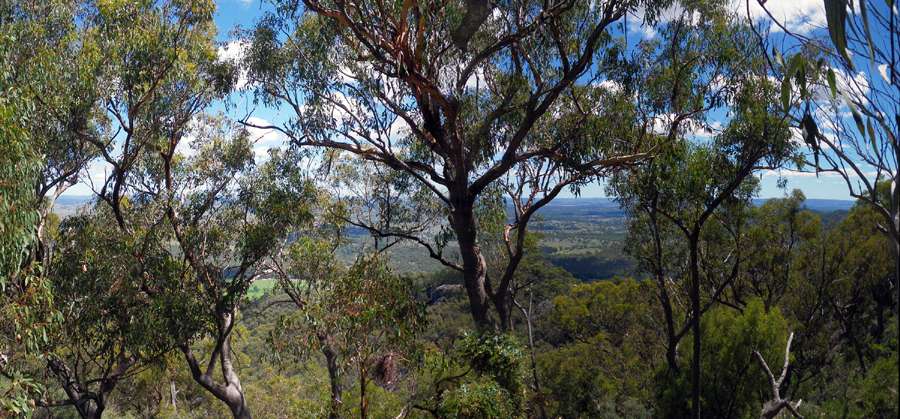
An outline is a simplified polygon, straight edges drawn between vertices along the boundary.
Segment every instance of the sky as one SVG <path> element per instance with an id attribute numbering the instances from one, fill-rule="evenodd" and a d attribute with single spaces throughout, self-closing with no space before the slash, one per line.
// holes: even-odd
<path id="1" fill-rule="evenodd" d="M 760 198 L 783 197 L 793 189 L 801 189 L 808 198 L 819 199 L 850 199 L 844 180 L 834 174 L 813 174 L 783 170 L 779 172 L 762 172 Z M 234 36 L 234 30 L 239 27 L 250 27 L 272 8 L 265 0 L 217 0 L 217 9 L 215 20 L 219 33 L 217 39 L 220 43 L 219 54 L 224 59 L 237 60 L 240 56 L 240 43 Z M 787 24 L 790 29 L 805 33 L 821 29 L 826 24 L 822 0 L 769 1 L 767 6 L 774 16 Z M 235 118 L 244 118 L 251 110 L 256 123 L 277 122 L 283 119 L 278 110 L 252 107 L 248 99 L 238 95 L 232 98 L 237 105 L 227 110 L 220 104 L 214 105 L 210 112 L 224 112 Z M 257 139 L 255 149 L 256 155 L 263 159 L 270 147 L 281 147 L 284 143 L 282 136 L 273 131 L 253 130 L 251 136 Z M 640 17 L 635 15 L 629 23 L 629 38 L 648 38 L 656 36 L 654 30 L 636 24 Z M 582 188 L 581 197 L 606 197 L 605 187 L 601 182 Z M 69 189 L 65 195 L 89 195 L 92 189 L 86 184 L 79 184 Z M 96 179 L 102 178 L 103 168 L 97 164 L 90 168 L 89 174 Z M 764 12 L 751 0 L 751 16 L 762 17 Z M 786 181 L 786 188 L 779 188 L 778 180 L 782 176 Z M 566 192 L 562 196 L 572 196 Z M 744 10 L 742 1 L 740 11 Z"/>

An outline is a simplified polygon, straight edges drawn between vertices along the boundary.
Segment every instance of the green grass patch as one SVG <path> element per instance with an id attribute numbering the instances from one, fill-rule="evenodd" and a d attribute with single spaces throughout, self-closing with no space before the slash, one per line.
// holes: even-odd
<path id="1" fill-rule="evenodd" d="M 250 300 L 254 300 L 260 298 L 267 292 L 271 290 L 277 286 L 277 283 L 275 279 L 258 279 L 253 282 L 250 286 L 245 297 Z"/>

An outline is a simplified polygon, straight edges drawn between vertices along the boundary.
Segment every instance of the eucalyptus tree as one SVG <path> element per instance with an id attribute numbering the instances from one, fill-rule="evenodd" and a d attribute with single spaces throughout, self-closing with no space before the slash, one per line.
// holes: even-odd
<path id="1" fill-rule="evenodd" d="M 101 181 L 90 183 L 116 237 L 110 240 L 114 253 L 126 253 L 116 260 L 137 268 L 125 272 L 97 263 L 98 273 L 67 295 L 76 298 L 78 292 L 99 296 L 101 302 L 134 296 L 132 303 L 150 299 L 142 305 L 116 304 L 122 310 L 137 310 L 125 317 L 158 319 L 141 334 L 130 334 L 130 328 L 117 328 L 121 333 L 78 334 L 80 330 L 65 330 L 91 345 L 72 346 L 75 350 L 54 359 L 48 367 L 63 383 L 71 403 L 80 403 L 79 414 L 92 417 L 101 415 L 104 396 L 135 366 L 149 361 L 170 349 L 180 349 L 195 382 L 225 403 L 236 417 L 251 417 L 233 361 L 230 343 L 238 305 L 250 282 L 259 275 L 256 264 L 268 254 L 270 240 L 286 233 L 291 213 L 281 210 L 277 199 L 253 188 L 254 156 L 247 133 L 200 114 L 215 100 L 227 94 L 237 77 L 232 66 L 217 59 L 212 1 L 169 1 L 158 3 L 115 1 L 92 4 L 81 18 L 93 26 L 86 37 L 94 42 L 105 66 L 98 70 L 103 86 L 99 99 L 104 111 L 95 124 L 95 131 L 85 137 L 105 170 Z M 96 361 L 113 358 L 98 380 L 76 374 L 80 353 L 98 348 L 111 349 L 97 354 Z M 74 300 L 78 313 L 100 331 L 117 321 L 118 317 L 97 315 L 87 300 Z M 110 294 L 102 285 L 127 280 L 141 285 L 138 291 Z M 204 360 L 197 352 L 196 341 L 209 337 L 214 350 Z M 174 272 L 154 273 L 155 260 L 161 258 Z M 100 390 L 90 390 L 78 380 L 100 383 Z M 183 309 L 153 310 L 178 303 Z M 154 333 L 168 331 L 166 339 L 156 337 Z M 182 293 L 170 292 L 173 281 Z M 155 257 L 157 246 L 163 246 L 163 254 Z M 221 383 L 216 378 L 217 369 L 221 371 Z M 86 397 L 91 401 L 86 404 L 78 401 Z"/>
<path id="2" fill-rule="evenodd" d="M 637 231 L 649 236 L 635 236 L 641 242 L 633 249 L 640 254 L 645 267 L 655 277 L 666 320 L 667 356 L 670 369 L 677 370 L 677 346 L 690 329 L 693 336 L 692 379 L 692 416 L 700 417 L 701 343 L 700 318 L 722 295 L 738 274 L 740 265 L 740 227 L 746 217 L 744 210 L 755 191 L 754 172 L 766 168 L 779 167 L 793 156 L 790 132 L 777 107 L 777 89 L 766 77 L 764 54 L 753 41 L 753 33 L 728 11 L 725 2 L 706 2 L 684 7 L 662 30 L 661 40 L 647 42 L 638 47 L 636 65 L 646 69 L 640 77 L 632 79 L 645 134 L 662 145 L 651 161 L 636 170 L 629 170 L 613 182 L 611 189 L 633 217 L 640 217 L 631 226 L 649 221 Z M 670 284 L 672 273 L 688 281 L 686 296 L 689 302 L 682 325 L 678 320 Z M 679 241 L 662 235 L 672 233 L 687 245 L 679 251 L 664 246 Z M 729 245 L 705 246 L 715 236 Z M 707 289 L 705 303 L 700 289 Z M 628 79 L 622 85 L 629 89 Z"/>
<path id="3" fill-rule="evenodd" d="M 792 125 L 801 132 L 808 151 L 805 163 L 816 171 L 834 175 L 843 181 L 851 197 L 869 203 L 882 217 L 877 223 L 878 229 L 890 239 L 894 261 L 895 285 L 900 277 L 900 158 L 900 75 L 897 50 L 900 46 L 900 28 L 897 21 L 900 17 L 893 1 L 866 1 L 829 0 L 824 2 L 828 30 L 804 34 L 774 17 L 762 3 L 759 7 L 768 13 L 761 23 L 759 42 L 773 51 L 770 63 L 772 73 L 782 82 L 782 106 L 790 113 Z M 891 185 L 885 200 L 879 191 L 881 182 Z M 895 300 L 900 305 L 900 287 L 896 287 Z M 768 33 L 773 28 L 780 32 L 777 36 Z M 790 49 L 775 46 L 798 46 Z M 747 3 L 748 20 L 751 6 Z"/>
<path id="4" fill-rule="evenodd" d="M 213 2 L 176 0 L 163 2 L 133 2 L 115 1 L 84 4 L 73 10 L 75 22 L 84 28 L 78 37 L 63 38 L 74 46 L 72 62 L 62 62 L 75 68 L 77 74 L 70 76 L 48 70 L 47 77 L 56 81 L 49 86 L 71 85 L 70 93 L 85 100 L 84 104 L 62 95 L 41 95 L 39 108 L 47 120 L 34 124 L 36 133 L 53 139 L 40 143 L 50 160 L 37 192 L 57 195 L 73 181 L 79 163 L 93 155 L 100 156 L 95 163 L 104 169 L 101 180 L 95 184 L 97 173 L 87 182 L 93 188 L 98 205 L 93 211 L 99 219 L 67 224 L 65 245 L 80 244 L 75 248 L 63 246 L 70 258 L 54 259 L 52 275 L 53 288 L 61 293 L 68 314 L 47 361 L 48 372 L 57 378 L 66 395 L 60 401 L 41 399 L 42 404 L 74 405 L 82 417 L 99 417 L 114 386 L 138 366 L 146 364 L 186 341 L 198 327 L 171 305 L 184 303 L 178 295 L 172 296 L 173 281 L 184 287 L 184 268 L 178 276 L 171 271 L 182 261 L 162 245 L 174 236 L 162 227 L 167 219 L 165 200 L 153 195 L 152 172 L 162 165 L 159 160 L 166 145 L 175 144 L 185 135 L 189 124 L 212 100 L 225 94 L 235 77 L 229 66 L 218 62 L 214 44 Z M 92 224 L 106 223 L 101 235 Z M 72 260 L 83 261 L 80 269 L 70 266 Z M 96 240 L 97 248 L 92 250 L 89 240 Z"/>
<path id="5" fill-rule="evenodd" d="M 841 331 L 842 342 L 848 346 L 851 357 L 858 365 L 861 372 L 865 374 L 873 357 L 873 345 L 884 344 L 886 325 L 885 310 L 891 307 L 891 285 L 890 253 L 887 247 L 888 238 L 877 233 L 878 211 L 868 206 L 858 204 L 835 228 L 823 235 L 817 258 L 803 264 L 805 269 L 819 269 L 813 272 L 820 297 L 812 300 L 821 303 L 820 314 L 832 316 L 833 328 Z"/>
<path id="6" fill-rule="evenodd" d="M 0 139 L 0 200 L 0 391 L 4 396 L 0 401 L 0 414 L 24 414 L 33 407 L 28 402 L 39 389 L 37 383 L 24 373 L 24 357 L 36 349 L 33 344 L 38 343 L 27 331 L 35 326 L 29 320 L 38 320 L 22 314 L 28 314 L 30 302 L 39 302 L 48 296 L 46 289 L 33 281 L 30 270 L 22 268 L 28 249 L 35 242 L 38 213 L 30 205 L 34 198 L 32 187 L 40 170 L 40 156 L 32 145 L 27 131 L 22 128 L 22 121 L 26 117 L 29 103 L 8 76 L 12 70 L 7 59 L 14 44 L 11 34 L 0 31 Z"/>
<path id="7" fill-rule="evenodd" d="M 350 377 L 356 376 L 359 392 L 359 410 L 361 416 L 367 416 L 369 396 L 367 391 L 373 381 L 384 388 L 397 389 L 401 365 L 412 363 L 416 337 L 424 322 L 424 311 L 414 297 L 411 280 L 396 274 L 387 265 L 385 251 L 398 242 L 361 248 L 353 263 L 345 264 L 339 256 L 339 249 L 351 244 L 346 236 L 346 208 L 343 201 L 332 196 L 320 185 L 316 186 L 311 173 L 301 174 L 295 170 L 298 158 L 305 158 L 301 153 L 273 151 L 266 169 L 270 174 L 262 184 L 278 183 L 279 202 L 290 202 L 299 196 L 306 195 L 317 216 L 315 220 L 310 219 L 291 234 L 280 238 L 272 255 L 264 265 L 271 271 L 285 297 L 269 304 L 292 304 L 292 310 L 281 316 L 278 328 L 270 332 L 270 340 L 279 358 L 302 359 L 317 351 L 324 357 L 329 379 L 330 395 L 328 418 L 343 417 L 352 405 L 343 401 Z M 262 186 L 264 191 L 272 186 Z"/>
<path id="8" fill-rule="evenodd" d="M 97 205 L 91 212 L 70 217 L 61 223 L 55 255 L 46 272 L 51 279 L 54 298 L 64 304 L 59 308 L 62 318 L 59 327 L 54 330 L 47 345 L 47 369 L 58 382 L 62 392 L 50 392 L 38 401 L 40 406 L 48 408 L 71 406 L 84 418 L 99 418 L 104 414 L 117 384 L 131 377 L 141 367 L 157 361 L 198 328 L 189 313 L 196 311 L 191 298 L 183 294 L 181 275 L 184 269 L 179 259 L 169 254 L 166 248 L 169 236 L 160 222 L 158 207 L 152 203 L 132 203 L 122 214 L 134 230 L 130 235 L 109 226 L 115 224 L 111 210 L 103 204 Z"/>
<path id="9" fill-rule="evenodd" d="M 548 2 L 527 1 L 501 2 L 415 1 L 386 3 L 363 1 L 276 1 L 276 13 L 266 18 L 248 35 L 253 39 L 247 51 L 248 79 L 259 102 L 287 110 L 290 116 L 282 124 L 267 124 L 248 119 L 246 125 L 282 131 L 294 146 L 329 150 L 328 155 L 348 154 L 378 167 L 394 181 L 387 189 L 401 194 L 394 222 L 368 226 L 374 235 L 384 238 L 404 238 L 425 247 L 431 257 L 462 274 L 473 321 L 481 328 L 510 328 L 510 283 L 523 254 L 526 227 L 534 213 L 568 187 L 576 189 L 593 177 L 633 163 L 646 155 L 631 133 L 633 116 L 627 99 L 601 82 L 617 70 L 625 45 L 621 23 L 625 14 L 643 5 L 649 23 L 664 3 L 632 1 L 579 2 L 567 0 Z M 516 204 L 520 214 L 509 225 L 509 260 L 498 279 L 489 277 L 478 227 L 477 202 L 489 189 L 505 184 L 511 190 L 527 191 Z M 444 251 L 451 238 L 458 250 L 458 259 Z"/>
<path id="10" fill-rule="evenodd" d="M 347 410 L 343 396 L 347 376 L 355 375 L 357 380 L 360 417 L 368 417 L 369 388 L 372 381 L 387 389 L 398 389 L 401 371 L 415 362 L 415 340 L 424 323 L 424 307 L 414 299 L 411 281 L 390 271 L 383 253 L 362 254 L 350 266 L 342 266 L 336 259 L 331 243 L 309 237 L 304 237 L 290 245 L 284 262 L 276 265 L 280 284 L 297 310 L 282 318 L 283 327 L 274 333 L 272 338 L 279 353 L 297 352 L 301 355 L 315 348 L 324 355 L 329 375 L 331 397 L 329 411 L 329 418 L 341 417 Z"/>
<path id="11" fill-rule="evenodd" d="M 343 410 L 344 384 L 344 366 L 334 340 L 325 328 L 321 327 L 319 321 L 305 322 L 306 309 L 312 304 L 328 302 L 323 298 L 316 298 L 312 302 L 310 296 L 320 297 L 319 286 L 328 287 L 339 275 L 340 265 L 336 258 L 335 251 L 340 239 L 330 243 L 326 240 L 317 240 L 305 237 L 292 244 L 286 250 L 282 250 L 272 263 L 280 286 L 289 298 L 277 303 L 293 304 L 297 311 L 284 317 L 281 321 L 286 327 L 279 328 L 271 337 L 275 351 L 280 355 L 295 354 L 301 357 L 308 354 L 313 347 L 324 356 L 329 378 L 330 399 L 328 417 L 332 419 L 339 418 Z"/>
<path id="12" fill-rule="evenodd" d="M 219 118 L 198 118 L 200 127 L 192 131 L 191 154 L 186 156 L 178 150 L 181 137 L 172 137 L 159 153 L 161 157 L 147 161 L 144 184 L 151 186 L 138 194 L 160 202 L 173 238 L 173 255 L 178 255 L 185 262 L 185 291 L 190 291 L 199 308 L 195 314 L 201 326 L 197 333 L 178 344 L 194 380 L 212 395 L 226 404 L 234 417 L 247 418 L 251 416 L 239 375 L 232 358 L 231 338 L 237 321 L 239 305 L 252 282 L 266 273 L 262 263 L 289 233 L 311 219 L 310 204 L 313 198 L 305 187 L 297 193 L 287 193 L 279 182 L 270 178 L 275 172 L 267 169 L 271 163 L 258 168 L 255 164 L 251 138 L 245 130 L 232 126 Z M 209 341 L 212 349 L 207 353 L 201 353 L 196 342 Z"/>
<path id="13" fill-rule="evenodd" d="M 41 173 L 34 185 L 36 198 L 31 205 L 39 210 L 38 241 L 31 251 L 31 258 L 48 263 L 51 241 L 46 235 L 46 224 L 57 198 L 78 181 L 90 160 L 98 154 L 90 145 L 89 139 L 98 135 L 98 125 L 104 124 L 103 111 L 100 102 L 101 81 L 104 74 L 104 63 L 94 31 L 96 27 L 92 19 L 79 20 L 76 16 L 93 14 L 90 2 L 75 0 L 54 0 L 45 2 L 15 2 L 13 8 L 14 24 L 8 28 L 17 35 L 18 45 L 11 60 L 15 68 L 12 76 L 33 101 L 32 114 L 22 124 L 31 134 L 31 142 L 42 157 Z"/>
<path id="14" fill-rule="evenodd" d="M 889 387 L 894 382 L 893 327 L 889 322 L 893 300 L 890 238 L 879 233 L 876 225 L 881 215 L 866 202 L 858 202 L 847 215 L 831 226 L 825 225 L 816 217 L 802 229 L 806 238 L 800 241 L 791 265 L 792 279 L 779 304 L 782 311 L 794 326 L 796 337 L 791 352 L 790 377 L 782 389 L 782 395 L 804 393 L 813 405 L 825 397 L 819 389 L 831 385 L 846 398 L 833 408 L 834 412 L 849 411 L 853 414 L 867 416 L 890 415 L 897 410 Z M 879 386 L 860 391 L 859 380 L 872 380 L 875 376 Z M 876 413 L 868 403 L 877 399 L 885 413 Z M 781 251 L 774 247 L 768 251 L 776 254 Z M 881 193 L 888 194 L 887 188 L 882 188 Z M 791 217 L 783 212 L 779 217 Z"/>
<path id="15" fill-rule="evenodd" d="M 46 349 L 47 336 L 58 319 L 45 270 L 48 262 L 44 229 L 53 200 L 75 177 L 77 172 L 84 167 L 86 153 L 67 148 L 70 137 L 59 128 L 83 117 L 80 109 L 94 109 L 92 95 L 70 95 L 74 92 L 81 92 L 86 74 L 81 56 L 82 45 L 74 41 L 84 32 L 75 23 L 73 14 L 81 2 L 61 0 L 42 2 L 0 1 L 0 82 L 1 110 L 3 170 L 0 227 L 3 232 L 0 241 L 0 299 L 0 368 L 3 398 L 0 402 L 0 413 L 25 414 L 34 408 L 33 400 L 39 396 L 43 386 L 32 378 L 34 370 L 29 367 L 40 360 Z M 65 122 L 59 122 L 47 110 L 66 115 Z"/>
<path id="16" fill-rule="evenodd" d="M 796 278 L 798 264 L 803 262 L 802 258 L 810 256 L 803 251 L 818 240 L 822 228 L 820 218 L 811 211 L 803 208 L 805 197 L 800 190 L 795 190 L 785 198 L 770 199 L 762 205 L 751 209 L 748 224 L 743 232 L 745 236 L 744 245 L 745 250 L 744 265 L 741 269 L 740 275 L 733 288 L 734 300 L 742 305 L 752 296 L 761 299 L 766 309 L 782 305 L 781 300 L 788 296 L 790 288 L 798 281 L 810 281 L 806 278 Z"/>

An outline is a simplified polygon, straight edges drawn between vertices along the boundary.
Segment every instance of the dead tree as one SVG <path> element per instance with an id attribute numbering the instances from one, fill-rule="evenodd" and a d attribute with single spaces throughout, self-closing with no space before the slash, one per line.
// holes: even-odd
<path id="1" fill-rule="evenodd" d="M 780 392 L 780 388 L 786 378 L 789 367 L 790 355 L 790 348 L 794 335 L 792 332 L 788 338 L 785 351 L 784 365 L 780 375 L 777 380 L 765 360 L 758 350 L 752 352 L 766 374 L 772 387 L 772 398 L 764 403 L 763 407 L 760 414 L 760 418 L 771 419 L 777 417 L 782 410 L 786 408 L 794 417 L 803 418 L 797 410 L 801 404 L 802 400 L 793 403 L 788 400 L 781 397 Z"/>

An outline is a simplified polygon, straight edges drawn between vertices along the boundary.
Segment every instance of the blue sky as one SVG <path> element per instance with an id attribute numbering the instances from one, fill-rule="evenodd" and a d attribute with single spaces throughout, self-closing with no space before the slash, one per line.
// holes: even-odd
<path id="1" fill-rule="evenodd" d="M 258 0 L 217 0 L 217 12 L 215 17 L 215 21 L 219 31 L 219 41 L 227 41 L 229 33 L 234 27 L 240 25 L 247 26 L 257 20 L 265 10 L 271 9 L 271 6 L 266 2 Z"/>
<path id="2" fill-rule="evenodd" d="M 850 199 L 845 182 L 834 174 L 824 174 L 817 177 L 813 174 L 782 171 L 781 173 L 767 172 L 762 175 L 760 198 L 782 197 L 792 189 L 802 189 L 808 198 L 827 199 Z M 222 45 L 220 56 L 236 59 L 240 53 L 240 48 L 233 37 L 232 30 L 239 26 L 251 27 L 267 10 L 271 10 L 271 5 L 262 0 L 217 0 L 217 9 L 215 20 L 219 31 L 218 40 Z M 795 28 L 802 28 L 806 31 L 813 31 L 821 28 L 824 23 L 824 12 L 821 0 L 794 0 L 773 2 L 769 7 L 775 16 L 783 19 Z M 233 98 L 236 105 L 227 112 L 231 117 L 242 118 L 252 110 L 253 115 L 261 120 L 277 122 L 283 119 L 277 110 L 271 109 L 252 108 L 249 100 L 236 94 Z M 258 155 L 263 156 L 269 147 L 279 147 L 283 141 L 278 134 L 259 130 L 253 134 L 258 137 L 257 150 Z M 639 27 L 636 18 L 629 21 L 629 32 L 636 37 L 655 37 L 654 29 Z M 603 184 L 595 184 L 582 189 L 582 196 L 591 197 L 605 196 Z M 77 185 L 68 191 L 67 195 L 90 195 L 90 189 L 85 185 Z M 786 189 L 778 188 L 778 176 L 783 176 L 787 181 Z M 225 111 L 224 105 L 218 104 L 210 110 L 214 112 Z M 100 168 L 92 168 L 91 173 L 97 173 Z M 760 11 L 750 11 L 756 15 Z"/>

